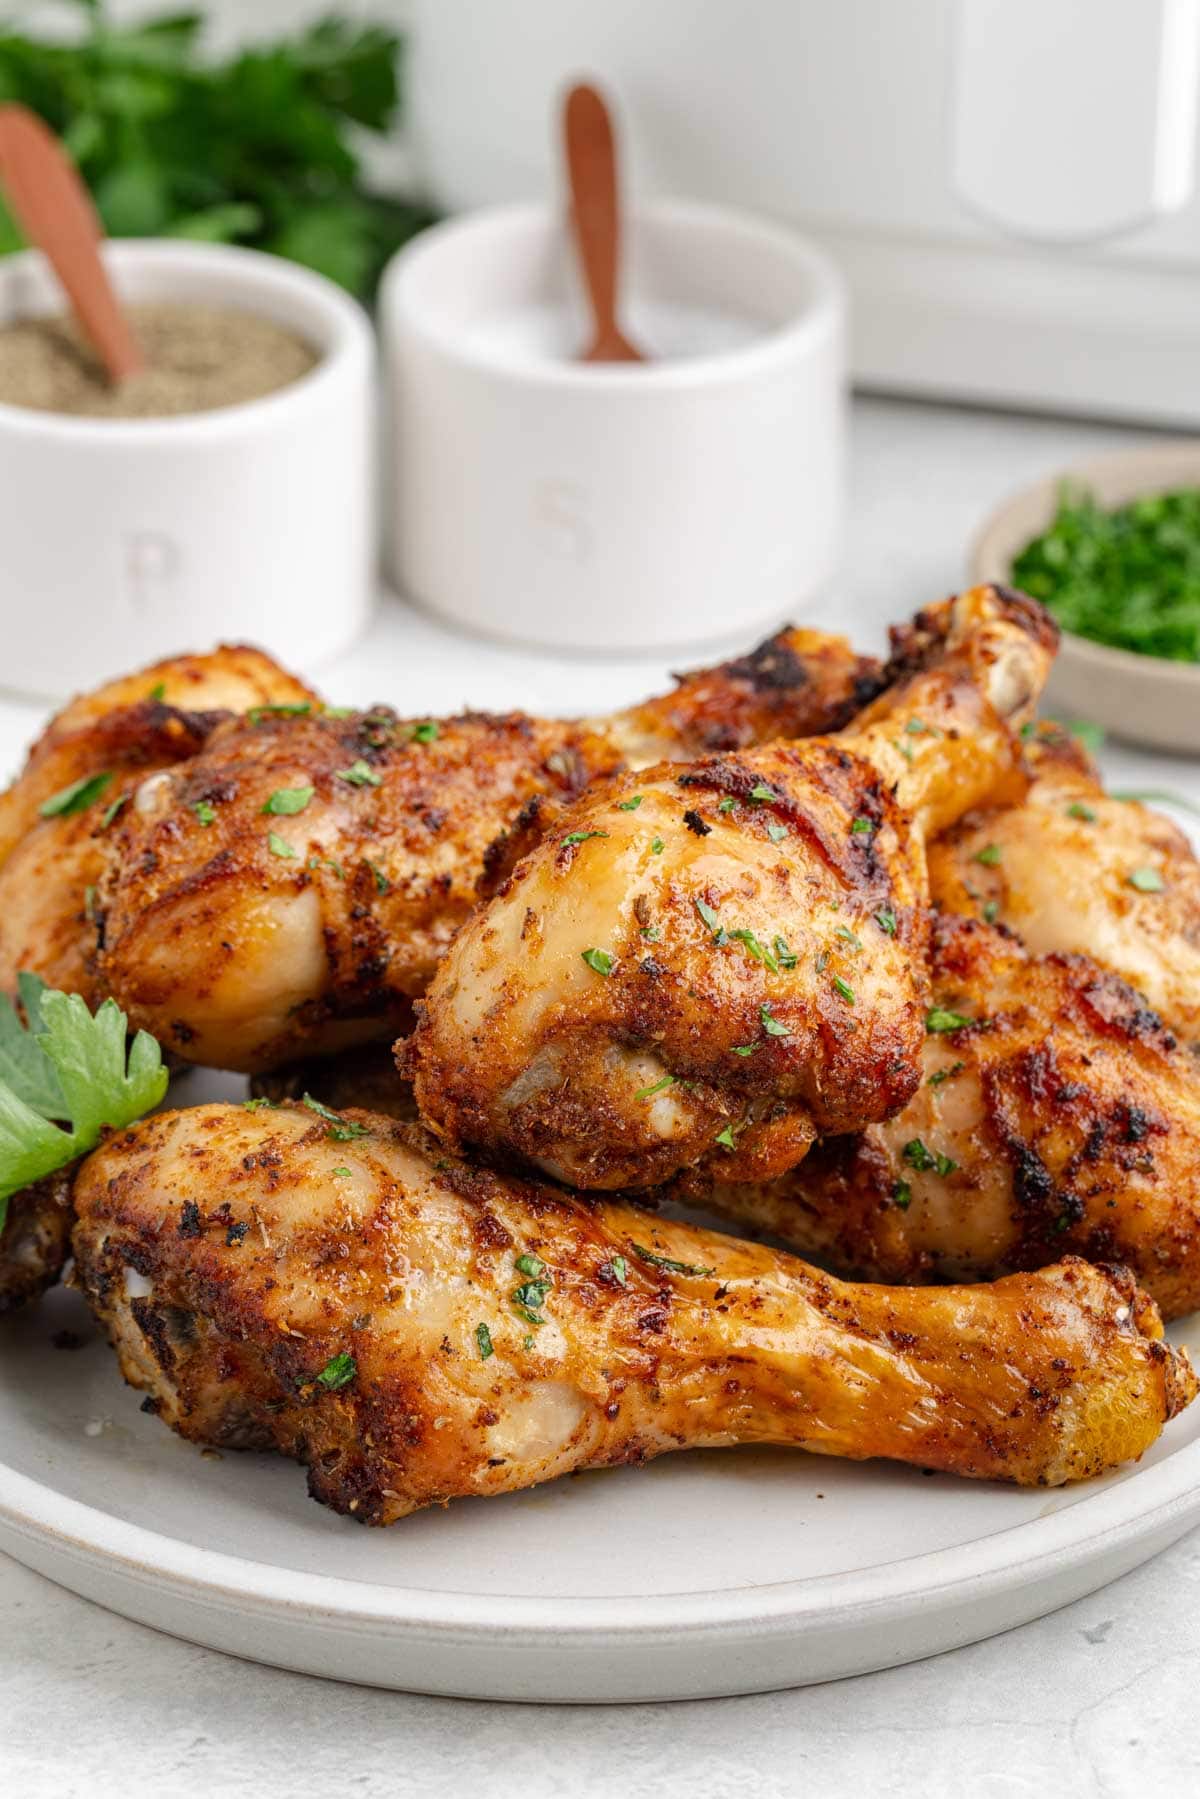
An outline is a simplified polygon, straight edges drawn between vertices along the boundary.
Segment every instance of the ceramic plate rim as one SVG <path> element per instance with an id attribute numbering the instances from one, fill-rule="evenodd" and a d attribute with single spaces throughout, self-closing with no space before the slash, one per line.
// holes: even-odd
<path id="1" fill-rule="evenodd" d="M 1092 1561 L 1200 1509 L 1200 1436 L 1157 1462 L 1053 1514 L 1024 1521 L 978 1538 L 867 1568 L 801 1579 L 702 1591 L 616 1597 L 512 1596 L 388 1585 L 278 1566 L 185 1542 L 68 1496 L 0 1460 L 0 1525 L 84 1561 L 97 1558 L 111 1570 L 142 1585 L 166 1584 L 193 1601 L 220 1609 L 231 1604 L 343 1626 L 448 1635 L 502 1631 L 507 1641 L 528 1644 L 616 1635 L 646 1639 L 680 1632 L 753 1626 L 760 1630 L 847 1621 L 853 1616 L 931 1603 L 956 1591 L 976 1597 L 1035 1582 L 1041 1569 L 1062 1570 Z"/>

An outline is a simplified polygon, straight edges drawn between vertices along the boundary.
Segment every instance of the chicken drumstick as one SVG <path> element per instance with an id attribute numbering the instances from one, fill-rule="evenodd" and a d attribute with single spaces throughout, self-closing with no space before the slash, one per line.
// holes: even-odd
<path id="1" fill-rule="evenodd" d="M 300 1106 L 259 1111 L 213 1106 L 158 1116 L 114 1137 L 83 1164 L 76 1180 L 78 1278 L 116 1347 L 125 1376 L 181 1435 L 209 1444 L 274 1449 L 307 1465 L 313 1496 L 367 1523 L 384 1524 L 455 1496 L 501 1494 L 589 1466 L 642 1461 L 669 1450 L 750 1442 L 788 1444 L 853 1459 L 881 1456 L 978 1478 L 1052 1485 L 1085 1477 L 1141 1454 L 1197 1390 L 1187 1355 L 1164 1344 L 1155 1309 L 1124 1274 L 1074 1261 L 988 1286 L 931 1290 L 848 1287 L 784 1255 L 646 1214 L 479 1171 L 441 1154 L 418 1129 L 362 1112 L 322 1117 Z"/>

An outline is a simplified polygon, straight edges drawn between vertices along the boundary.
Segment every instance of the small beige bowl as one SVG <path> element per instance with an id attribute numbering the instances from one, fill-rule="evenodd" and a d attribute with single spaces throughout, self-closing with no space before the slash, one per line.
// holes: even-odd
<path id="1" fill-rule="evenodd" d="M 1090 719 L 1121 738 L 1175 753 L 1200 753 L 1200 665 L 1176 662 L 1105 646 L 1065 632 L 1046 695 L 1045 710 L 1062 717 Z M 1076 465 L 1010 497 L 985 521 L 969 553 L 970 580 L 1010 582 L 1013 561 L 1033 538 L 1043 533 L 1053 521 L 1062 484 L 1087 488 L 1106 508 L 1187 486 L 1200 486 L 1200 441 L 1181 440 L 1138 450 L 1115 453 Z"/>

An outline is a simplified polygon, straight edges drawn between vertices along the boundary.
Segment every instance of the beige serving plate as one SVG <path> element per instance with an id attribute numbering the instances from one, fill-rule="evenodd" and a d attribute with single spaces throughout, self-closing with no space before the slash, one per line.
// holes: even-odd
<path id="1" fill-rule="evenodd" d="M 1110 648 L 1066 632 L 1047 691 L 1046 710 L 1061 717 L 1093 720 L 1117 736 L 1160 749 L 1180 753 L 1200 753 L 1200 667 Z M 1102 504 L 1109 507 L 1183 486 L 1200 486 L 1200 440 L 1179 440 L 1139 450 L 1114 453 L 1065 469 L 1008 498 L 984 523 L 970 551 L 971 581 L 1010 582 L 1012 562 L 1028 542 L 1051 525 L 1063 481 L 1090 489 Z"/>

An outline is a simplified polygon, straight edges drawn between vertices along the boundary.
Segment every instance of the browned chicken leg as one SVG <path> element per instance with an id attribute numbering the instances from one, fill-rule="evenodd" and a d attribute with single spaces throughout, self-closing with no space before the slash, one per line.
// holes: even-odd
<path id="1" fill-rule="evenodd" d="M 837 638 L 790 629 L 745 658 L 685 678 L 674 692 L 607 719 L 575 722 L 470 713 L 450 720 L 403 721 L 387 710 L 341 717 L 326 711 L 231 724 L 214 734 L 203 754 L 139 791 L 137 804 L 117 819 L 98 902 L 103 928 L 102 975 L 132 1020 L 187 1060 L 250 1071 L 397 1031 L 477 897 L 479 882 L 526 811 L 574 798 L 591 781 L 625 766 L 786 733 L 803 734 L 843 722 L 878 683 L 879 671 Z"/>
<path id="2" fill-rule="evenodd" d="M 323 1117 L 291 1105 L 275 1112 L 218 1106 L 159 1116 L 115 1137 L 83 1164 L 76 1181 L 78 1278 L 116 1347 L 125 1375 L 181 1434 L 202 1443 L 275 1449 L 306 1464 L 313 1496 L 368 1523 L 389 1523 L 428 1503 L 515 1490 L 580 1468 L 644 1460 L 668 1450 L 764 1441 L 853 1458 L 882 1456 L 974 1477 L 1051 1485 L 1089 1476 L 1142 1453 L 1197 1390 L 1187 1355 L 1164 1344 L 1155 1308 L 1124 1274 L 1074 1261 L 989 1286 L 930 1290 L 848 1287 L 775 1251 L 475 1169 L 444 1156 L 417 1130 L 363 1112 Z"/>
<path id="3" fill-rule="evenodd" d="M 438 972 L 404 1057 L 423 1118 L 449 1143 L 521 1159 L 582 1188 L 651 1187 L 692 1166 L 721 1164 L 727 1179 L 758 1179 L 794 1166 L 817 1134 L 843 1132 L 896 1113 L 917 1087 L 928 994 L 924 841 L 1014 776 L 1020 755 L 1011 727 L 1028 716 L 1051 662 L 1056 632 L 1034 601 L 994 588 L 978 588 L 917 619 L 910 670 L 842 735 L 703 760 L 685 770 L 669 763 L 593 787 L 460 933 Z"/>
<path id="4" fill-rule="evenodd" d="M 18 970 L 37 973 L 53 987 L 81 994 L 93 1007 L 100 996 L 95 977 L 97 925 L 96 893 L 116 820 L 129 806 L 134 787 L 158 770 L 196 753 L 221 717 L 257 706 L 311 702 L 312 692 L 261 652 L 242 646 L 223 646 L 210 654 L 167 660 L 74 700 L 52 720 L 31 749 L 23 772 L 0 798 L 0 991 L 16 997 Z M 70 1221 L 66 1180 L 56 1176 L 14 1196 L 0 1230 L 0 1313 L 24 1302 L 56 1278 L 66 1255 Z"/>
<path id="5" fill-rule="evenodd" d="M 1058 727 L 1045 725 L 1026 750 L 1035 778 L 1023 803 L 973 812 L 930 849 L 929 869 L 932 900 L 948 910 L 1009 924 L 1035 952 L 1080 951 L 1119 975 L 1139 991 L 1185 1044 L 1200 1047 L 1200 864 L 1182 830 L 1143 804 L 1108 797 L 1088 754 Z"/>
<path id="6" fill-rule="evenodd" d="M 210 654 L 171 658 L 76 699 L 54 717 L 30 750 L 23 772 L 0 797 L 0 991 L 15 995 L 18 969 L 39 973 L 51 986 L 95 1000 L 95 892 L 104 867 L 113 825 L 128 805 L 134 785 L 153 772 L 197 753 L 221 716 L 264 705 L 313 701 L 311 691 L 262 652 L 243 646 L 222 646 Z"/>
<path id="7" fill-rule="evenodd" d="M 1200 1089 L 1193 1057 L 1179 1047 L 1136 992 L 1083 956 L 1056 953 L 1036 958 L 1000 929 L 947 915 L 935 921 L 932 945 L 933 1004 L 929 1012 L 922 1084 L 901 1113 L 858 1134 L 823 1141 L 788 1177 L 762 1184 L 695 1185 L 693 1197 L 743 1225 L 766 1230 L 845 1273 L 890 1281 L 989 1280 L 1017 1269 L 1040 1267 L 1067 1251 L 1127 1265 L 1169 1317 L 1200 1308 Z"/>

